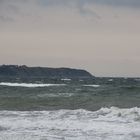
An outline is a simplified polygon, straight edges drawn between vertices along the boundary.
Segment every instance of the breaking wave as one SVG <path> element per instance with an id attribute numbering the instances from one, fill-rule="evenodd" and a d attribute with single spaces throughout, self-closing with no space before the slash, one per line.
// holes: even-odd
<path id="1" fill-rule="evenodd" d="M 43 139 L 52 140 L 86 140 L 84 139 L 93 140 L 122 140 L 126 139 L 129 140 L 136 140 L 140 139 L 140 108 L 121 109 L 116 107 L 109 108 L 102 108 L 97 111 L 89 111 L 81 109 L 77 110 L 66 110 L 44 111 L 0 111 L 0 127 L 4 129 L 1 130 L 1 138 L 8 140 L 16 140 L 20 139 L 33 140 Z"/>
<path id="2" fill-rule="evenodd" d="M 95 87 L 96 88 L 101 86 L 99 85 L 85 85 L 83 86 L 91 87 Z"/>
<path id="3" fill-rule="evenodd" d="M 13 83 L 1 82 L 0 85 L 2 86 L 6 86 L 19 87 L 43 87 L 56 86 L 64 86 L 67 84 L 41 84 L 27 83 Z"/>

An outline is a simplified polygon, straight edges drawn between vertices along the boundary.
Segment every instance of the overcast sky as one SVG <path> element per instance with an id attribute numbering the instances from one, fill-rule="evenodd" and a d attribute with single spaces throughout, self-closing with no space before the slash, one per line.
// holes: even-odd
<path id="1" fill-rule="evenodd" d="M 0 64 L 18 64 L 20 65 L 24 64 L 30 66 L 64 67 L 81 68 L 87 70 L 96 76 L 140 76 L 140 0 L 0 0 Z"/>

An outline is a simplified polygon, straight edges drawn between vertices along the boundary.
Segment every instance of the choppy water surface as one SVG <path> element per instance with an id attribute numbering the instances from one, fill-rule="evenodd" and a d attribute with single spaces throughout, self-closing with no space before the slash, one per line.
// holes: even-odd
<path id="1" fill-rule="evenodd" d="M 51 83 L 43 83 L 39 84 L 33 83 L 17 83 L 1 82 L 0 85 L 0 140 L 67 140 L 140 140 L 140 85 L 138 79 L 124 79 L 120 79 L 115 82 L 116 79 L 107 79 L 107 82 L 100 81 L 91 83 L 85 82 L 74 83 L 70 82 L 50 84 Z"/>

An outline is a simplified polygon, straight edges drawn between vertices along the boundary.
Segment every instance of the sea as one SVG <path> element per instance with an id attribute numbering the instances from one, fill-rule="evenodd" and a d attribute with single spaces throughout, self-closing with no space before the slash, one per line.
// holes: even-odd
<path id="1" fill-rule="evenodd" d="M 0 140 L 140 140 L 140 78 L 121 78 L 98 78 L 90 80 L 86 79 L 61 79 L 58 81 L 46 80 L 22 81 L 18 80 L 0 81 Z"/>

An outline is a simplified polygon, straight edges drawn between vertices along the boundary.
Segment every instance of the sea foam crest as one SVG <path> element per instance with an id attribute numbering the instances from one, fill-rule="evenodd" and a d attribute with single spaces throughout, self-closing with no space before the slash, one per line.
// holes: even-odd
<path id="1" fill-rule="evenodd" d="M 99 110 L 95 112 L 97 113 L 99 117 L 97 118 L 110 121 L 116 121 L 114 120 L 121 121 L 131 122 L 134 121 L 140 121 L 140 108 L 136 107 L 127 109 L 121 109 L 116 107 L 113 107 L 109 108 L 102 108 Z"/>
<path id="2" fill-rule="evenodd" d="M 0 111 L 0 122 L 2 130 L 1 131 L 1 138 L 8 140 L 20 140 L 18 139 L 25 140 L 23 139 L 32 140 L 44 139 L 51 140 L 57 140 L 61 139 L 72 140 L 86 140 L 84 139 L 93 140 L 102 140 L 100 139 L 109 140 L 125 140 L 123 139 L 132 140 L 136 140 L 140 139 L 140 122 L 138 119 L 140 115 L 140 108 L 121 109 L 116 107 L 112 107 L 110 108 L 102 108 L 97 111 L 89 111 L 81 109 L 77 110 L 66 110 L 44 111 Z"/>
<path id="3" fill-rule="evenodd" d="M 96 84 L 92 85 L 83 85 L 86 87 L 95 87 L 96 88 L 101 86 L 99 85 L 94 85 Z"/>
<path id="4" fill-rule="evenodd" d="M 20 87 L 43 87 L 56 86 L 64 86 L 67 84 L 42 84 L 28 83 L 11 83 L 5 82 L 1 82 L 0 85 L 3 86 L 7 86 Z"/>

